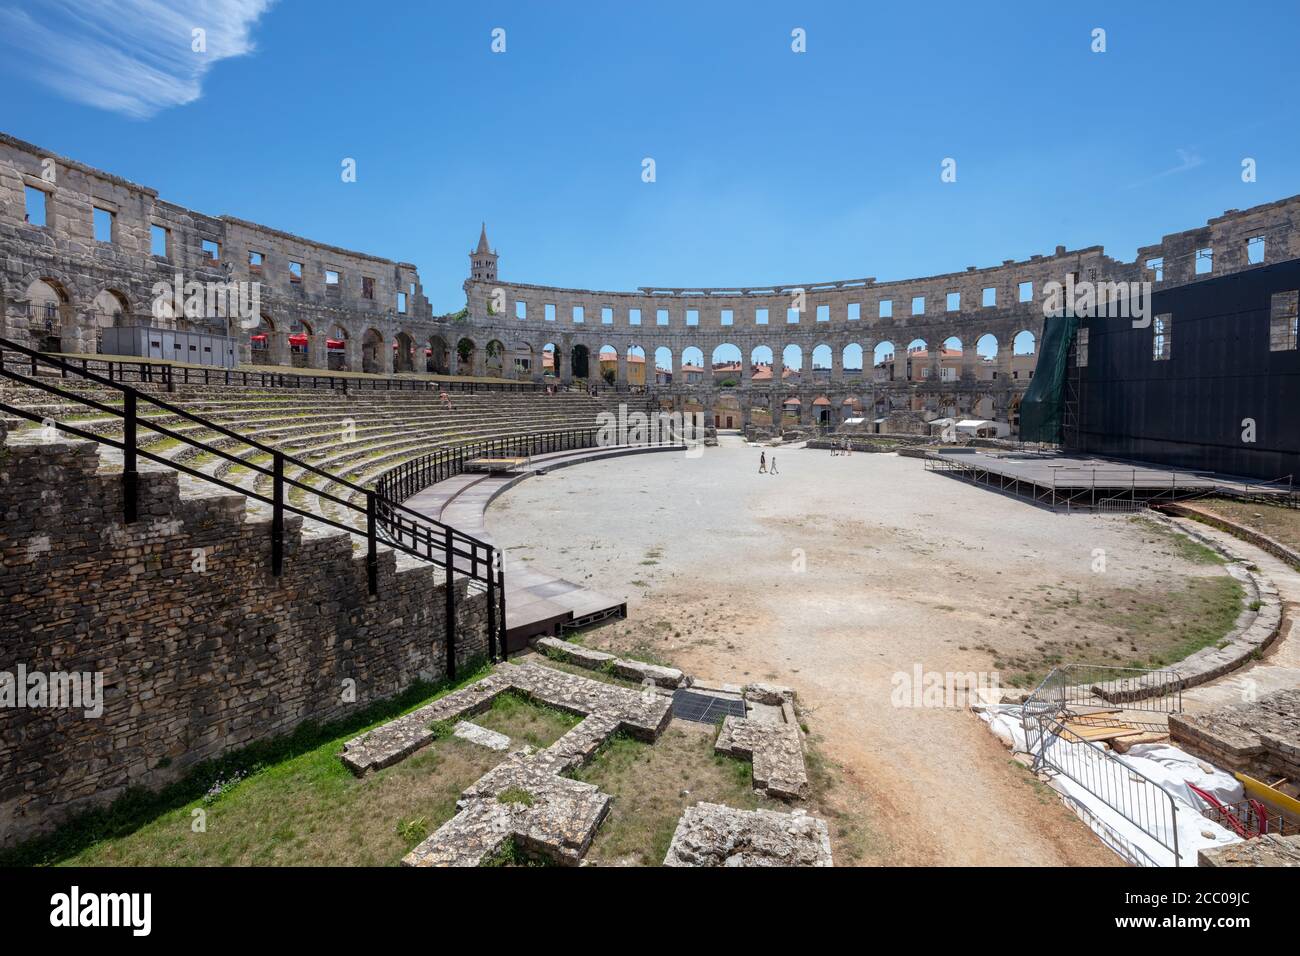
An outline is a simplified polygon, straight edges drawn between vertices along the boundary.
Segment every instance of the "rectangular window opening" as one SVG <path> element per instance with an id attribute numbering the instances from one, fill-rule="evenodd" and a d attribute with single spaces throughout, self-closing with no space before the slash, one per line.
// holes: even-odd
<path id="1" fill-rule="evenodd" d="M 1293 290 L 1272 294 L 1270 304 L 1270 351 L 1297 350 L 1298 314 L 1300 303 L 1300 291 Z"/>
<path id="2" fill-rule="evenodd" d="M 1153 323 L 1153 360 L 1161 361 L 1170 359 L 1171 346 L 1172 314 L 1166 313 L 1155 316 Z"/>
<path id="3" fill-rule="evenodd" d="M 48 225 L 48 209 L 49 195 L 43 190 L 29 186 L 25 186 L 25 202 L 26 206 L 25 221 L 31 225 L 44 227 Z"/>

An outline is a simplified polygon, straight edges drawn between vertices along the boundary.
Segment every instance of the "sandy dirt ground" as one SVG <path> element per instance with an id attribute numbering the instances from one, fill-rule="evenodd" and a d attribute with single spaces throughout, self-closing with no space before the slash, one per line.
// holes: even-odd
<path id="1" fill-rule="evenodd" d="M 865 815 L 872 837 L 864 862 L 969 865 L 1105 865 L 1119 862 L 1064 808 L 1044 794 L 967 708 L 895 706 L 896 676 L 925 672 L 990 672 L 999 657 L 1042 641 L 1088 640 L 1072 623 L 1063 596 L 1136 588 L 1157 590 L 1188 575 L 1205 573 L 1127 516 L 1058 515 L 924 470 L 922 461 L 877 453 L 835 458 L 820 450 L 776 449 L 778 476 L 757 474 L 759 450 L 728 436 L 696 460 L 671 452 L 583 465 L 528 480 L 493 503 L 488 515 L 489 530 L 511 555 L 629 601 L 629 620 L 588 632 L 584 642 L 661 659 L 702 677 L 731 682 L 772 681 L 796 688 L 818 747 L 839 770 L 830 801 L 848 813 Z M 1097 548 L 1105 551 L 1105 572 L 1096 572 Z"/>

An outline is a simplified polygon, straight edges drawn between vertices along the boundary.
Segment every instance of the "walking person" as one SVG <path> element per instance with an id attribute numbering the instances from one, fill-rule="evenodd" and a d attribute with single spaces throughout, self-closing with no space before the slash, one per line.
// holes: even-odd
<path id="1" fill-rule="evenodd" d="M 765 452 L 761 452 L 760 456 L 760 460 L 759 473 L 762 474 L 766 473 L 766 456 Z"/>
<path id="2" fill-rule="evenodd" d="M 769 470 L 769 475 L 774 475 L 778 474 L 776 464 L 776 459 L 774 454 L 772 458 Z"/>

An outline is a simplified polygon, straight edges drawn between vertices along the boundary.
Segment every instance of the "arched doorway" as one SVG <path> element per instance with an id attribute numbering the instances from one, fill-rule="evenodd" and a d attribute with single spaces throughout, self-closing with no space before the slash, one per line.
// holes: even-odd
<path id="1" fill-rule="evenodd" d="M 47 352 L 64 352 L 64 335 L 73 330 L 70 298 L 63 287 L 57 280 L 44 278 L 36 280 L 28 287 L 27 294 L 29 305 L 29 333 L 36 349 Z"/>
<path id="2" fill-rule="evenodd" d="M 386 371 L 383 358 L 384 342 L 384 337 L 378 330 L 371 328 L 365 332 L 362 342 L 362 371 L 367 373 L 378 374 Z"/>
<path id="3" fill-rule="evenodd" d="M 574 345 L 571 352 L 572 370 L 572 377 L 579 379 L 589 379 L 591 371 L 591 359 L 589 347 L 580 343 Z"/>
<path id="4" fill-rule="evenodd" d="M 455 374 L 467 376 L 475 374 L 475 362 L 477 355 L 477 345 L 467 337 L 463 337 L 457 342 L 456 349 L 457 366 Z"/>
<path id="5" fill-rule="evenodd" d="M 447 342 L 441 337 L 437 335 L 432 335 L 429 340 L 425 352 L 425 369 L 426 373 L 444 375 L 449 374 L 449 348 Z"/>
<path id="6" fill-rule="evenodd" d="M 393 367 L 395 373 L 411 373 L 415 371 L 415 341 L 413 336 L 404 330 L 396 335 L 394 342 L 394 360 Z"/>
<path id="7" fill-rule="evenodd" d="M 349 337 L 347 331 L 343 326 L 336 324 L 330 330 L 326 340 L 326 360 L 327 368 L 332 371 L 350 371 L 348 355 Z"/>

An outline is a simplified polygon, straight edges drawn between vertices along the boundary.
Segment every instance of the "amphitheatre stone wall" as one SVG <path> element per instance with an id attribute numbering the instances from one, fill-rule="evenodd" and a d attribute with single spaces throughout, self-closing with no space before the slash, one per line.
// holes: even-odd
<path id="1" fill-rule="evenodd" d="M 628 385 L 628 355 L 640 348 L 649 370 L 660 347 L 669 350 L 673 369 L 680 370 L 687 349 L 698 349 L 703 372 L 700 382 L 685 382 L 680 375 L 656 393 L 680 408 L 696 403 L 705 409 L 707 425 L 724 402 L 748 425 L 751 410 L 761 408 L 776 416 L 786 399 L 798 397 L 800 420 L 810 422 L 815 399 L 826 399 L 835 422 L 848 400 L 862 413 L 884 416 L 896 409 L 1011 419 L 1031 376 L 1013 356 L 1013 341 L 1024 331 L 1039 341 L 1043 327 L 1045 286 L 1050 282 L 1152 282 L 1153 291 L 1300 256 L 1300 196 L 1239 211 L 1231 210 L 1201 227 L 1165 236 L 1160 243 L 1140 248 L 1133 263 L 1112 259 L 1099 245 L 1073 251 L 1060 246 L 1050 255 L 920 279 L 880 282 L 875 279 L 725 289 L 644 287 L 632 293 L 586 290 L 498 281 L 496 256 L 480 244 L 466 285 L 469 320 L 443 347 L 481 359 L 492 342 L 496 351 L 531 356 L 534 377 L 541 375 L 543 350 L 554 347 L 558 378 L 571 379 L 574 349 L 585 349 L 588 356 L 616 352 L 616 382 Z M 740 370 L 713 374 L 712 361 L 719 346 L 732 346 L 741 353 Z M 802 372 L 785 377 L 783 354 L 791 344 L 800 350 Z M 975 346 L 987 334 L 996 341 L 996 356 L 991 364 L 980 359 Z M 959 369 L 945 370 L 942 349 L 955 338 L 954 351 L 960 351 Z M 846 348 L 860 346 L 861 368 L 845 369 Z M 752 363 L 770 360 L 771 374 L 756 382 Z M 900 359 L 877 368 L 877 348 Z M 823 346 L 823 367 L 813 371 L 814 352 Z M 1258 242 L 1256 262 L 1247 251 Z"/>
<path id="2" fill-rule="evenodd" d="M 554 371 L 562 382 L 572 380 L 575 351 L 593 357 L 607 347 L 616 353 L 615 381 L 628 384 L 628 355 L 638 347 L 653 370 L 656 349 L 668 349 L 677 370 L 687 349 L 700 349 L 703 376 L 656 389 L 664 401 L 680 409 L 698 404 L 709 419 L 724 406 L 747 423 L 754 408 L 778 416 L 788 398 L 798 398 L 800 419 L 810 421 L 817 400 L 835 422 L 851 413 L 882 418 L 894 409 L 1013 420 L 1032 373 L 1033 356 L 1014 356 L 1014 340 L 1022 331 L 1041 338 L 1044 285 L 1050 281 L 1151 281 L 1158 289 L 1300 256 L 1300 196 L 1233 211 L 1139 249 L 1132 263 L 1114 259 L 1096 245 L 946 274 L 894 281 L 864 279 L 723 289 L 651 287 L 617 293 L 501 281 L 485 232 L 471 256 L 465 316 L 434 316 L 415 266 L 326 245 L 232 217 L 211 217 L 164 201 L 152 190 L 0 133 L 0 303 L 6 337 L 90 353 L 104 325 L 150 323 L 151 287 L 178 271 L 201 281 L 257 281 L 262 293 L 261 326 L 242 335 L 244 362 L 391 373 L 412 371 L 542 378 L 544 350 L 554 346 Z M 27 186 L 49 196 L 47 225 L 25 223 Z M 712 356 L 721 345 L 735 346 L 742 358 L 735 373 L 713 375 Z M 113 240 L 96 242 L 92 228 L 93 206 L 114 213 Z M 224 320 L 170 319 L 179 328 L 223 332 Z M 154 225 L 169 230 L 166 255 L 153 255 L 150 238 Z M 801 374 L 784 376 L 784 350 L 799 347 Z M 992 362 L 977 355 L 977 343 L 987 334 L 997 343 Z M 861 369 L 845 369 L 845 349 L 861 347 Z M 771 366 L 756 380 L 751 363 L 769 351 Z M 798 289 L 804 292 L 803 310 L 792 320 L 788 313 Z M 961 358 L 945 357 L 940 350 L 954 338 Z M 1255 263 L 1247 252 L 1261 236 L 1263 256 Z M 878 368 L 876 347 L 897 359 Z M 219 244 L 216 261 L 203 249 L 204 240 Z M 516 368 L 516 356 L 530 357 L 526 372 Z"/>
<path id="3" fill-rule="evenodd" d="M 156 191 L 0 133 L 0 299 L 5 337 L 39 346 L 46 337 L 59 340 L 62 352 L 95 353 L 99 331 L 108 326 L 142 324 L 227 334 L 227 320 L 152 316 L 153 286 L 160 281 L 173 282 L 176 273 L 200 282 L 257 281 L 260 286 L 262 324 L 255 332 L 266 333 L 265 349 L 255 356 L 248 346 L 249 330 L 232 329 L 244 339 L 243 361 L 327 368 L 326 340 L 343 341 L 342 367 L 380 372 L 393 371 L 392 349 L 381 347 L 405 332 L 413 340 L 432 323 L 432 315 L 415 266 L 319 243 L 229 216 L 212 217 L 160 199 Z M 45 194 L 45 226 L 27 222 L 29 189 Z M 112 214 L 112 241 L 96 241 L 93 226 L 95 208 Z M 166 254 L 153 254 L 153 227 L 166 229 Z M 289 334 L 302 332 L 309 343 L 297 356 L 290 352 Z M 216 243 L 215 260 L 204 248 L 204 242 Z M 290 263 L 301 264 L 300 276 L 291 275 Z M 338 283 L 326 283 L 326 272 L 338 274 Z M 405 314 L 399 311 L 398 293 L 405 295 Z M 260 253 L 261 265 L 250 264 L 252 252 Z"/>
<path id="4" fill-rule="evenodd" d="M 161 787 L 198 763 L 254 741 L 289 732 L 303 722 L 338 719 L 408 688 L 419 679 L 435 680 L 445 675 L 446 656 L 443 582 L 433 566 L 398 570 L 392 551 L 381 551 L 377 595 L 369 596 L 364 561 L 345 534 L 303 535 L 301 518 L 286 519 L 284 573 L 271 576 L 269 521 L 248 518 L 243 496 L 181 496 L 175 472 L 145 472 L 140 475 L 140 519 L 123 525 L 121 477 L 100 471 L 96 445 L 60 442 L 0 446 L 0 560 L 0 673 L 98 672 L 103 678 L 103 714 L 88 718 L 81 709 L 0 707 L 0 846 L 28 837 L 80 810 L 104 804 L 131 786 Z M 467 592 L 464 578 L 457 580 L 457 652 L 463 664 L 487 654 L 486 596 Z"/>

